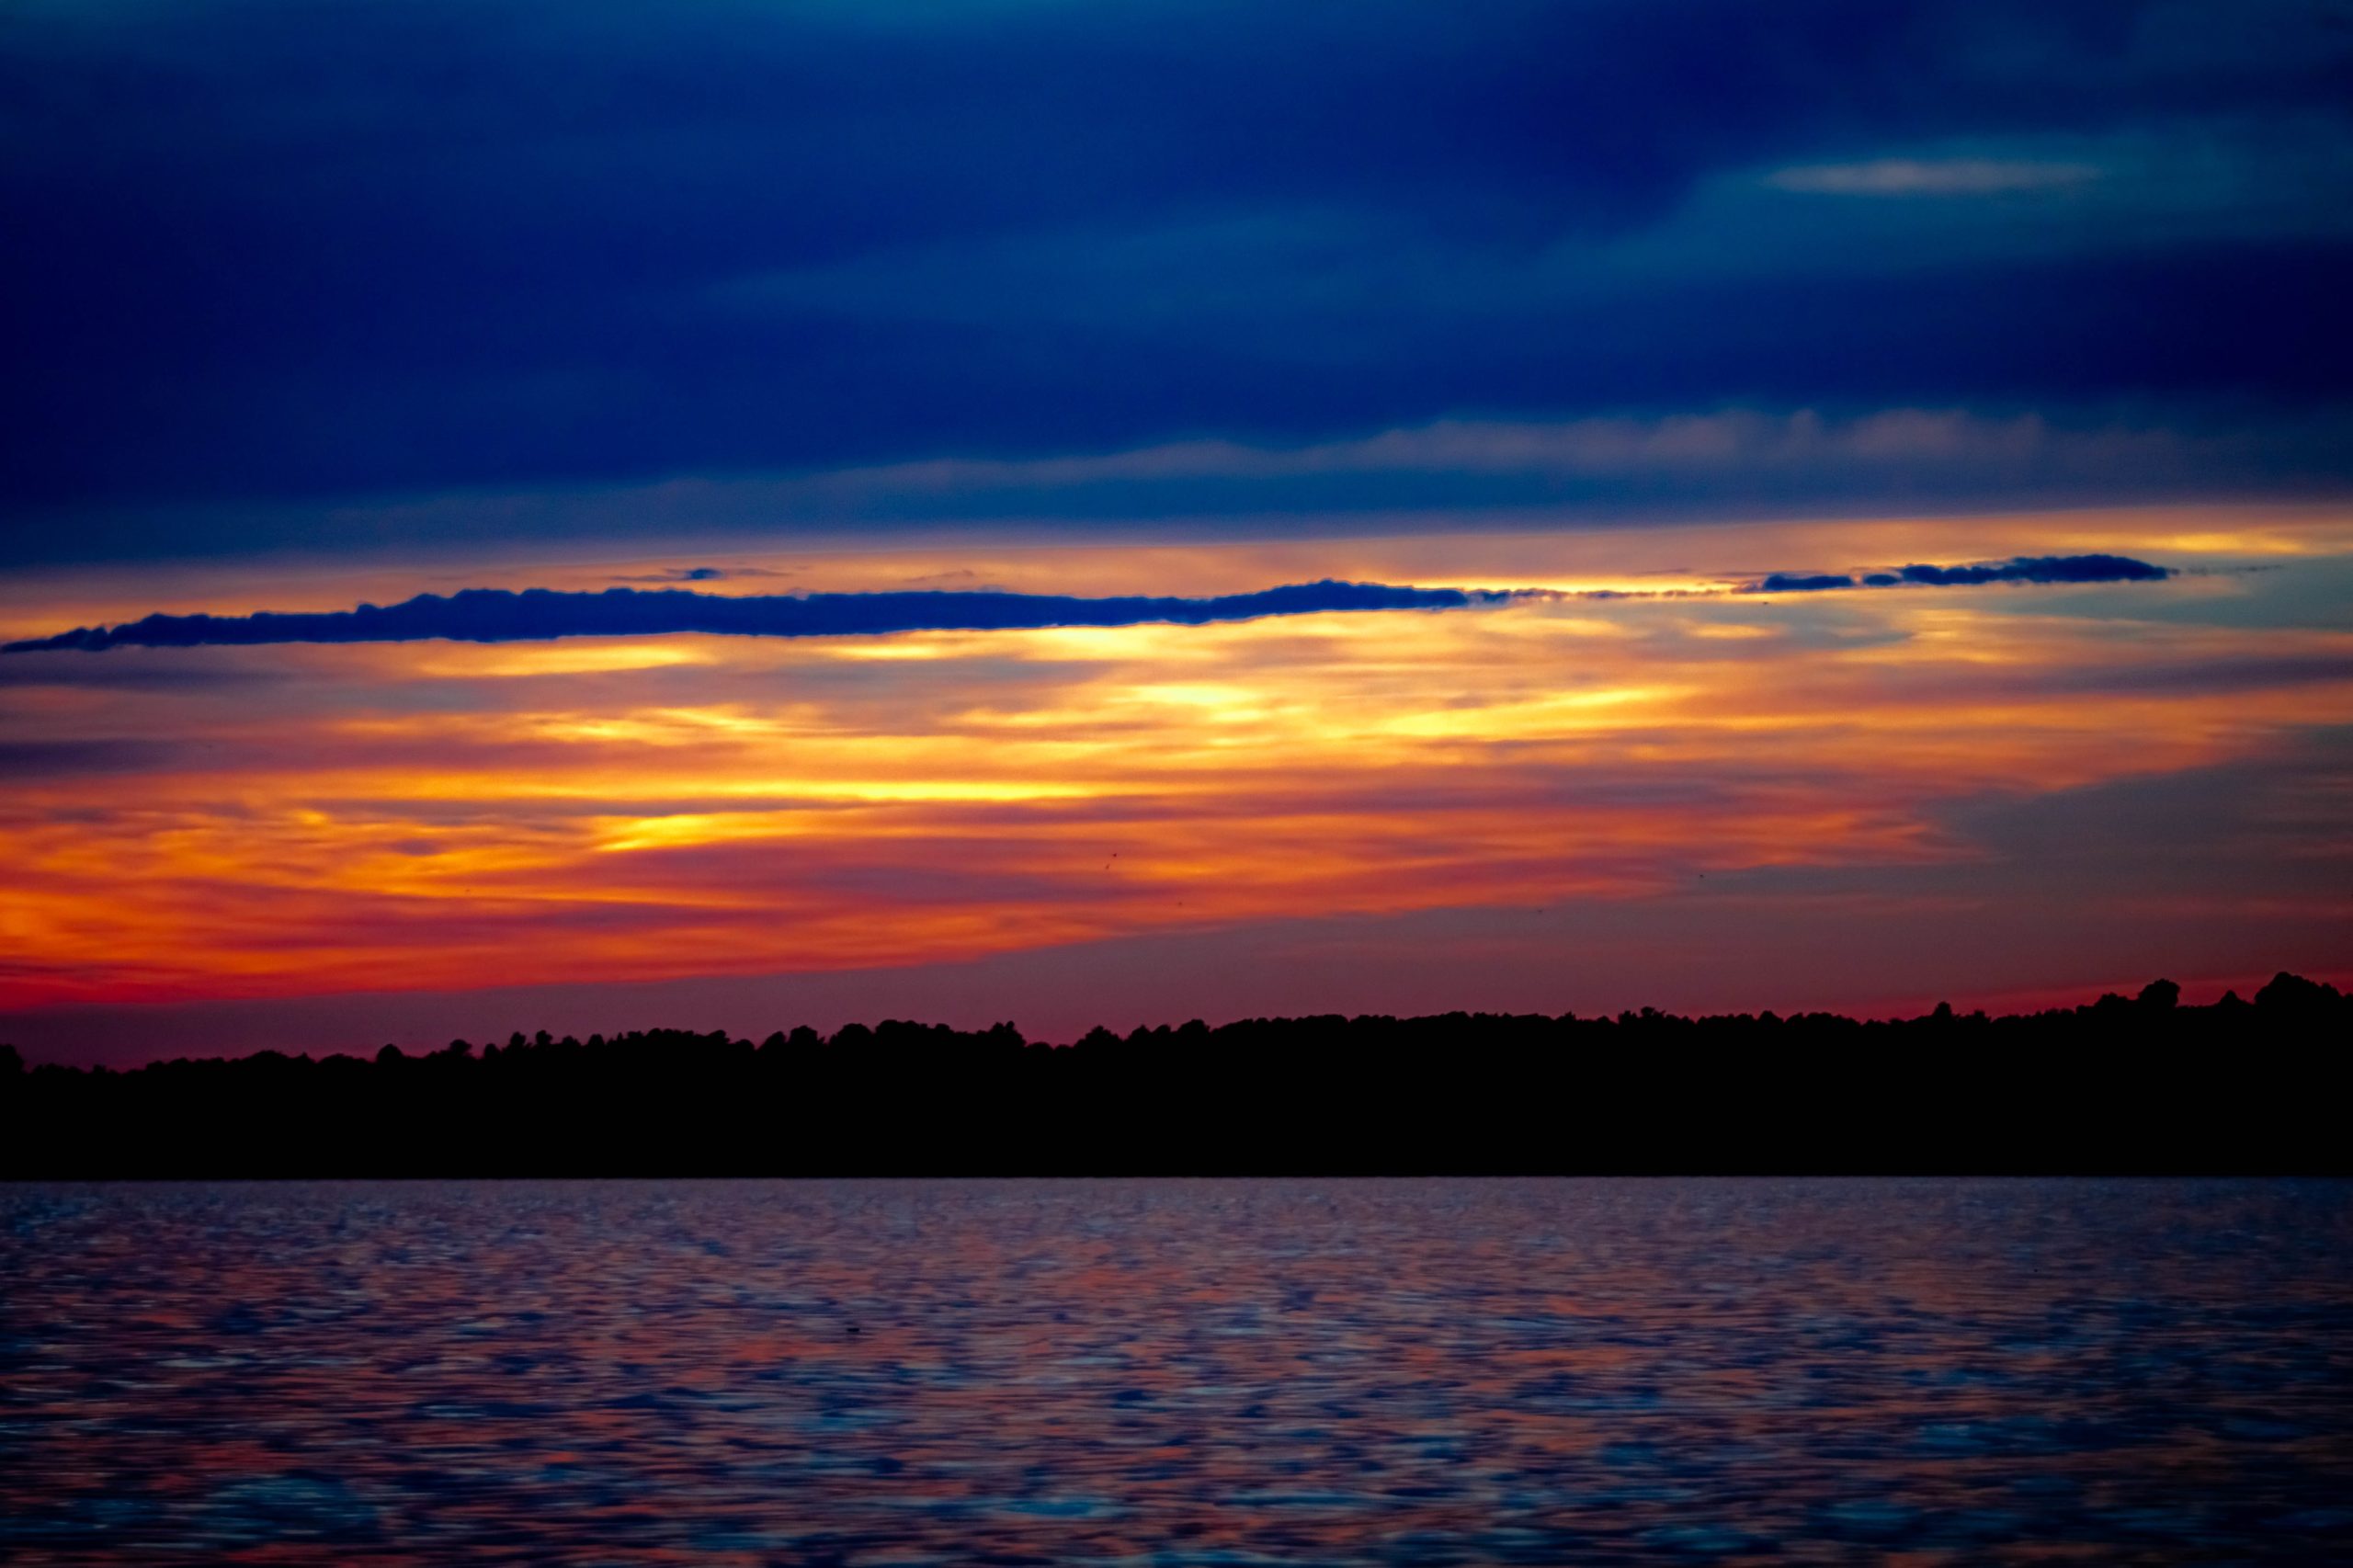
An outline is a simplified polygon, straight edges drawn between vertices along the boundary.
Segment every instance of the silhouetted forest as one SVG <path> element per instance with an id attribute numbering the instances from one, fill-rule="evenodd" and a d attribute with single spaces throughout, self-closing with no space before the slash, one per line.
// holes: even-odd
<path id="1" fill-rule="evenodd" d="M 750 1040 L 673 1030 L 473 1046 L 460 1040 L 428 1054 L 174 1060 L 127 1072 L 23 1066 L 16 1051 L 0 1045 L 0 1173 L 15 1177 L 671 1175 L 2146 1172 L 2353 1172 L 2342 1082 L 2353 1026 L 2353 997 L 2284 972 L 2247 1001 L 2184 1007 L 2171 982 L 2071 1009 L 1998 1017 L 1949 1010 L 1898 1022 L 1764 1015 L 1320 1017 L 1092 1033 L 1071 1046 L 1029 1043 L 1009 1024 L 973 1033 L 898 1021 Z"/>

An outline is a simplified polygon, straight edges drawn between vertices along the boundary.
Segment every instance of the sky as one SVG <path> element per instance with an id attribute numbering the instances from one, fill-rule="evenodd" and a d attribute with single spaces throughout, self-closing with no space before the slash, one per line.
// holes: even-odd
<path id="1" fill-rule="evenodd" d="M 105 1061 L 673 1025 L 747 1032 L 899 1016 L 1037 1033 L 1282 1012 L 2029 1006 L 2171 976 L 2200 996 L 2289 969 L 2353 979 L 2353 6 L 1901 1 L 1225 5 L 1219 0 L 818 0 L 687 4 L 10 0 L 0 39 L 0 1033 L 35 1060 Z"/>

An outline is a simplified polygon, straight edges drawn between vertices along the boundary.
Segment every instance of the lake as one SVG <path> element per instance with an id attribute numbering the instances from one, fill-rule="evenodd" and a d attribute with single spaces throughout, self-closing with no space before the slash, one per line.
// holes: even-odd
<path id="1" fill-rule="evenodd" d="M 26 1185 L 0 1187 L 0 1555 L 26 1564 L 118 1562 L 1009 1564 L 2229 1562 L 2353 1561 L 2353 1184 L 2323 1181 L 1227 1180 Z"/>

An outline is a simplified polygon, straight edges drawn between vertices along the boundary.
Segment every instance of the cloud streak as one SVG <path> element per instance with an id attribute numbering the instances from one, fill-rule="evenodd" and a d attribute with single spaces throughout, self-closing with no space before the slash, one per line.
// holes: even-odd
<path id="1" fill-rule="evenodd" d="M 1455 608 L 1510 598 L 1509 591 L 1426 588 L 1325 580 L 1248 593 L 1201 597 L 1126 596 L 1097 598 L 984 591 L 935 591 L 724 597 L 680 589 L 643 591 L 620 586 L 596 593 L 547 590 L 467 589 L 448 597 L 426 593 L 386 608 L 365 604 L 347 611 L 218 616 L 154 614 L 132 622 L 9 642 L 0 652 L 102 651 L 115 647 L 381 642 L 434 640 L 498 642 L 583 636 L 640 636 L 689 633 L 776 637 L 856 636 L 922 631 L 982 631 L 1205 623 L 1324 612 Z"/>
<path id="2" fill-rule="evenodd" d="M 2353 403 L 2308 417 L 2234 424 L 2106 415 L 2090 408 L 1990 415 L 1958 408 L 1889 407 L 1871 412 L 1726 407 L 1701 412 L 1540 420 L 1450 419 L 1302 445 L 1208 438 L 1040 457 L 972 456 L 778 473 L 684 476 L 620 484 L 472 490 L 343 504 L 92 511 L 63 524 L 0 529 L 0 568 L 135 554 L 143 533 L 167 528 L 175 549 L 198 558 L 271 555 L 321 536 L 433 549 L 470 549 L 489 531 L 506 541 L 613 540 L 612 560 L 665 560 L 679 550 L 710 551 L 710 562 L 614 578 L 627 586 L 685 586 L 763 574 L 729 556 L 881 530 L 1116 534 L 1142 527 L 1161 537 L 1459 531 L 1487 513 L 1498 527 L 1879 513 L 1894 505 L 1917 512 L 2181 501 L 2206 494 L 2305 496 L 2328 493 L 2324 475 L 2353 449 Z M 979 588 L 977 577 L 937 585 Z"/>
<path id="3" fill-rule="evenodd" d="M 1995 584 L 2058 585 L 2164 581 L 2175 574 L 2172 569 L 2130 557 L 2101 553 L 2063 556 L 2015 557 L 2006 562 L 1948 566 L 1912 563 L 1893 572 L 1855 575 L 1844 574 L 1771 573 L 1742 590 L 1756 594 L 1815 592 L 1904 586 L 1971 586 Z"/>
<path id="4" fill-rule="evenodd" d="M 1927 159 L 1889 158 L 1857 164 L 1797 166 L 1776 171 L 1766 183 L 1779 189 L 1814 194 L 1875 197 L 1940 196 L 1976 196 L 2066 188 L 2100 177 L 2101 170 L 2090 164 L 1975 158 Z"/>
<path id="5" fill-rule="evenodd" d="M 347 612 L 257 612 L 242 616 L 155 614 L 115 626 L 88 627 L 0 645 L 0 653 L 100 652 L 123 645 L 164 648 L 300 643 L 366 643 L 438 640 L 491 643 L 593 636 L 644 637 L 688 633 L 785 638 L 871 636 L 913 631 L 1002 631 L 1165 624 L 1189 625 L 1332 612 L 1454 609 L 1528 598 L 1707 597 L 1727 590 L 1701 586 L 1655 591 L 1422 587 L 1325 580 L 1252 592 L 1197 597 L 1131 596 L 1091 597 L 990 590 L 932 590 L 766 596 L 718 596 L 688 589 L 576 591 L 470 588 L 447 597 L 427 593 L 385 608 L 365 603 Z M 1800 593 L 1896 586 L 1971 586 L 1993 584 L 2086 584 L 2163 581 L 2173 570 L 2121 555 L 2018 557 L 2002 562 L 1945 566 L 1920 564 L 1864 575 L 1775 572 L 1729 591 L 1745 594 Z"/>

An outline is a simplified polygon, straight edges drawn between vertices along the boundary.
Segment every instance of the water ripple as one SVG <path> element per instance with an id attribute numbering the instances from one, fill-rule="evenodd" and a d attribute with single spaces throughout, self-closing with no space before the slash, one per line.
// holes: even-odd
<path id="1" fill-rule="evenodd" d="M 1256 1181 L 145 1185 L 0 1187 L 0 1556 L 28 1564 L 119 1562 L 735 1563 L 1211 1565 L 1817 1562 L 2349 1561 L 2353 1545 L 2353 1187 L 2330 1183 Z"/>

